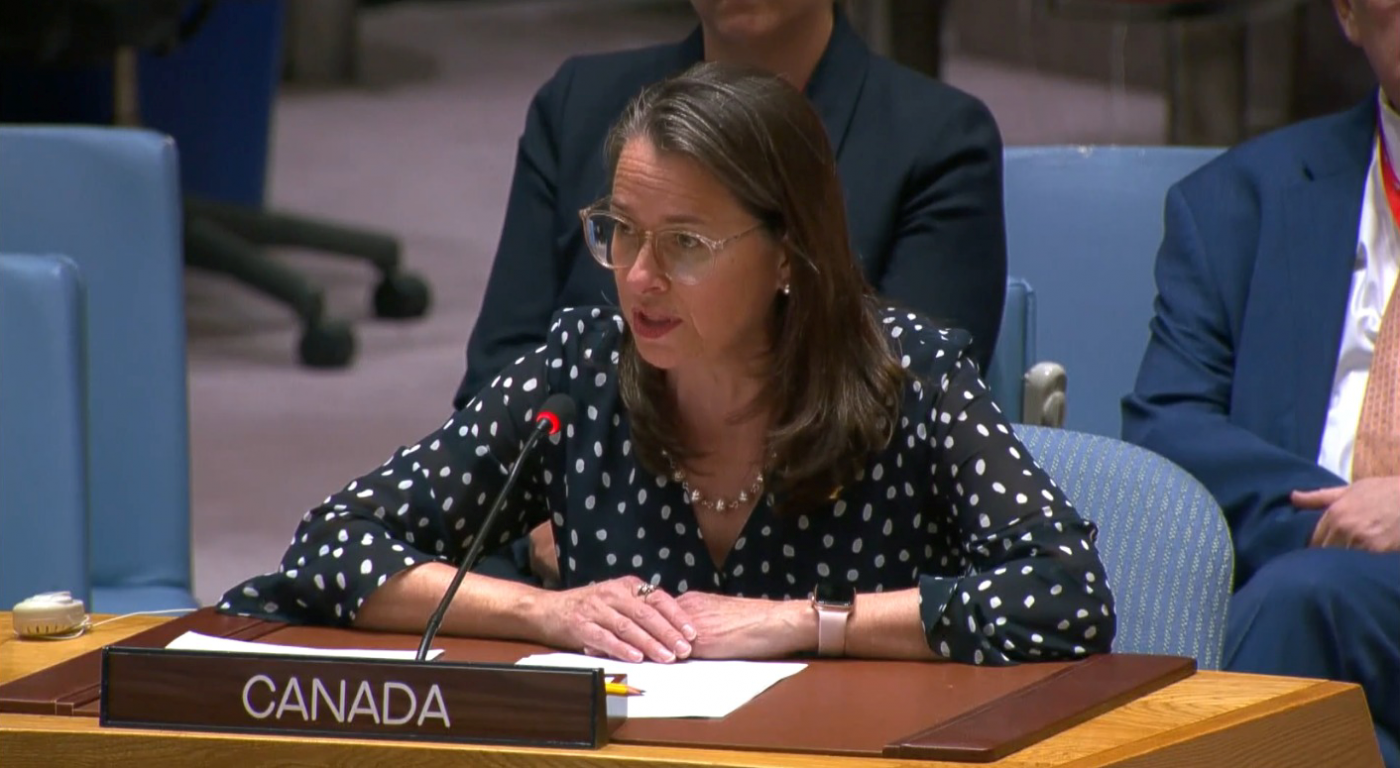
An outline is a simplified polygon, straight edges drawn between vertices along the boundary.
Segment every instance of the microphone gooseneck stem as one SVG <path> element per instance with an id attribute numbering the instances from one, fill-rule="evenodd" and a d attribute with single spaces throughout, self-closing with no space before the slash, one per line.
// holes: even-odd
<path id="1" fill-rule="evenodd" d="M 487 537 L 492 531 L 496 519 L 503 508 L 520 472 L 539 440 L 550 431 L 551 424 L 544 419 L 536 423 L 480 527 L 476 536 L 460 564 L 441 601 L 427 623 L 416 657 L 416 661 L 425 661 L 431 645 L 465 576 L 480 555 Z"/>

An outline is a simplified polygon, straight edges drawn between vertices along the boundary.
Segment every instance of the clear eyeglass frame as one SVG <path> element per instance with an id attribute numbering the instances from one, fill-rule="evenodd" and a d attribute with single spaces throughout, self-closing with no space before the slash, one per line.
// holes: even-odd
<path id="1" fill-rule="evenodd" d="M 697 285 L 708 275 L 721 252 L 734 242 L 763 227 L 762 222 L 722 239 L 716 239 L 682 228 L 640 229 L 628 218 L 609 209 L 609 201 L 605 199 L 579 211 L 585 243 L 594 259 L 601 265 L 614 271 L 631 269 L 645 244 L 651 243 L 653 257 L 667 279 L 683 285 Z M 616 233 L 620 230 L 631 240 L 619 251 Z"/>

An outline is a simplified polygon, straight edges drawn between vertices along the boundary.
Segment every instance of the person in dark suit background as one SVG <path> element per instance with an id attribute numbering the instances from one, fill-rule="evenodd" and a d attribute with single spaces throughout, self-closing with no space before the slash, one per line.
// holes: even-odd
<path id="1" fill-rule="evenodd" d="M 601 196 L 609 183 L 603 153 L 604 136 L 629 100 L 644 87 L 707 59 L 755 66 L 780 75 L 803 90 L 817 108 L 835 148 L 847 205 L 852 244 L 867 278 L 883 296 L 973 335 L 973 357 L 986 369 L 999 328 L 1005 288 L 1006 262 L 999 131 L 989 111 L 975 98 L 871 53 L 830 0 L 692 0 L 701 26 L 681 43 L 569 59 L 534 97 L 520 144 L 503 230 L 478 319 L 467 347 L 467 369 L 453 404 L 460 409 L 505 366 L 543 343 L 551 315 L 561 307 L 617 302 L 608 277 L 594 269 L 582 238 L 578 211 Z"/>
<path id="2" fill-rule="evenodd" d="M 1400 267 L 1400 186 L 1390 172 L 1400 158 L 1400 4 L 1391 0 L 1333 0 L 1347 38 L 1363 50 L 1380 82 L 1380 91 L 1350 111 L 1294 125 L 1237 147 L 1178 184 L 1167 195 L 1165 236 L 1157 261 L 1158 296 L 1151 334 L 1134 392 L 1124 400 L 1124 437 L 1185 466 L 1213 492 L 1229 519 L 1237 555 L 1236 584 L 1226 631 L 1225 668 L 1237 671 L 1339 679 L 1359 683 L 1365 688 L 1383 758 L 1388 768 L 1400 768 L 1400 409 L 1400 306 L 1393 294 Z"/>

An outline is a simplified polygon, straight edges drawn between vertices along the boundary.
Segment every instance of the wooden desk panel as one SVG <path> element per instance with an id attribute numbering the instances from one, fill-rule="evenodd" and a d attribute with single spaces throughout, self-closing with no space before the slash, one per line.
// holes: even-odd
<path id="1" fill-rule="evenodd" d="M 1075 727 L 990 765 L 1006 768 L 1098 767 L 1147 768 L 1191 766 L 1376 768 L 1381 765 L 1363 695 L 1357 686 L 1332 682 L 1200 671 L 1190 678 Z M 195 765 L 205 768 L 287 765 L 383 766 L 437 768 L 444 765 L 515 766 L 526 768 L 636 767 L 641 765 L 842 768 L 861 765 L 951 768 L 968 764 L 890 760 L 863 760 L 825 756 L 621 746 L 589 751 L 507 749 L 450 745 L 101 729 L 93 718 L 0 715 L 0 763 L 9 768 Z M 138 616 L 100 627 L 91 635 L 71 641 L 24 641 L 13 638 L 9 613 L 0 613 L 0 682 L 8 681 L 151 627 L 167 619 Z"/>
<path id="2" fill-rule="evenodd" d="M 1004 756 L 1101 713 L 1194 674 L 1195 662 L 1177 657 L 1106 655 L 1071 663 L 1058 662 L 991 668 L 909 661 L 811 660 L 805 672 L 761 694 L 732 716 L 721 719 L 638 719 L 626 723 L 612 735 L 612 743 L 675 748 L 799 753 L 868 758 L 884 756 L 924 760 L 979 762 Z M 217 631 L 242 631 L 259 642 L 321 647 L 412 648 L 418 644 L 413 635 L 370 633 L 320 627 L 274 625 L 241 629 L 222 624 Z M 445 650 L 443 660 L 514 663 L 527 654 L 549 650 L 528 644 L 441 637 L 436 642 Z M 204 618 L 199 613 L 187 620 L 196 631 L 216 632 L 215 628 L 201 629 Z M 0 705 L 24 697 L 0 690 Z M 45 711 L 5 708 L 8 712 L 45 715 Z M 53 702 L 52 688 L 35 698 Z"/>
<path id="3" fill-rule="evenodd" d="M 3 610 L 0 614 L 0 684 L 25 676 L 54 664 L 116 642 L 139 632 L 169 621 L 169 617 L 155 616 L 141 616 L 124 618 L 91 630 L 81 637 L 70 640 L 32 640 L 19 638 L 14 634 L 11 613 Z M 110 617 L 95 615 L 91 618 L 96 623 Z"/>

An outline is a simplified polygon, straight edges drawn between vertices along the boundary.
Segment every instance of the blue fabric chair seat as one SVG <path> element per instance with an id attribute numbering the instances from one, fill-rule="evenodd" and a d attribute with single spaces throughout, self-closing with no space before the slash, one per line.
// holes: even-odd
<path id="1" fill-rule="evenodd" d="M 1061 429 L 1017 425 L 1017 433 L 1039 463 L 1073 503 L 1082 516 L 1098 524 L 1098 544 L 1115 598 L 1119 623 L 1113 651 L 1194 657 L 1201 669 L 1220 669 L 1233 571 L 1233 548 L 1223 515 L 1210 493 L 1186 471 L 1159 455 L 1119 440 Z"/>

